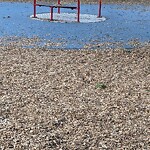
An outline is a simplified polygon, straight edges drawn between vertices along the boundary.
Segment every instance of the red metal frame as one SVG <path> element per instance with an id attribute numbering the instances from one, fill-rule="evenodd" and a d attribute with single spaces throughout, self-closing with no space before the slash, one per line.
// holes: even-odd
<path id="1" fill-rule="evenodd" d="M 61 4 L 61 0 L 58 0 L 57 5 L 51 5 L 39 4 L 35 1 L 37 0 L 34 0 L 34 5 L 33 3 L 34 8 L 34 12 L 33 17 L 36 18 L 37 17 L 36 14 L 36 6 L 43 6 L 50 7 L 50 21 L 53 21 L 53 9 L 56 8 L 58 9 L 58 13 L 60 14 L 60 8 L 65 8 L 76 9 L 77 11 L 77 22 L 80 22 L 80 0 L 77 0 L 77 6 L 76 7 L 62 6 Z M 98 17 L 101 17 L 101 10 L 102 4 L 102 0 L 99 0 L 98 7 L 99 5 L 98 10 Z"/>

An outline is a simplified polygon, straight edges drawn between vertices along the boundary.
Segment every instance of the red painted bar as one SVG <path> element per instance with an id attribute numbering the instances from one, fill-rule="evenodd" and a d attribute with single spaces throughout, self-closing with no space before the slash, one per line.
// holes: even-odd
<path id="1" fill-rule="evenodd" d="M 77 22 L 80 22 L 80 0 L 78 0 L 77 9 Z"/>
<path id="2" fill-rule="evenodd" d="M 51 18 L 50 16 L 50 21 L 53 21 L 53 7 L 51 5 L 50 10 L 51 16 L 50 14 Z"/>
<path id="3" fill-rule="evenodd" d="M 36 18 L 36 0 L 34 0 L 34 5 L 33 3 L 34 7 L 34 18 Z"/>
<path id="4" fill-rule="evenodd" d="M 98 18 L 102 17 L 101 16 L 102 3 L 102 0 L 99 0 L 99 4 L 98 13 Z"/>
<path id="5" fill-rule="evenodd" d="M 60 15 L 60 8 L 58 6 L 58 12 Z M 60 0 L 58 0 L 58 5 L 61 5 Z"/>

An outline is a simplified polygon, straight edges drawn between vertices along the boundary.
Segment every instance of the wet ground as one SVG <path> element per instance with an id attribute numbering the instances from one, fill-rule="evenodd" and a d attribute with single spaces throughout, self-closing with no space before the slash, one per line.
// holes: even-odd
<path id="1" fill-rule="evenodd" d="M 0 12 L 1 10 L 0 17 L 1 20 L 0 25 L 0 37 L 7 37 L 12 36 L 32 38 L 34 37 L 38 37 L 44 41 L 49 40 L 53 42 L 58 42 L 62 44 L 52 46 L 52 48 L 82 48 L 86 45 L 89 44 L 93 45 L 105 42 L 119 42 L 124 43 L 125 46 L 129 47 L 131 46 L 126 44 L 128 41 L 137 39 L 141 42 L 150 42 L 150 6 L 139 5 L 109 4 L 104 4 L 102 10 L 102 14 L 107 20 L 103 22 L 91 23 L 57 23 L 45 21 L 34 20 L 29 17 L 33 14 L 33 7 L 31 3 L 20 3 L 0 2 Z M 81 14 L 90 14 L 97 15 L 97 5 L 91 5 L 85 4 L 81 6 Z M 37 10 L 40 14 L 41 13 L 49 12 L 49 8 L 42 7 Z M 75 11 L 69 10 L 63 10 L 63 12 L 73 12 Z M 42 45 L 44 43 L 38 43 Z"/>

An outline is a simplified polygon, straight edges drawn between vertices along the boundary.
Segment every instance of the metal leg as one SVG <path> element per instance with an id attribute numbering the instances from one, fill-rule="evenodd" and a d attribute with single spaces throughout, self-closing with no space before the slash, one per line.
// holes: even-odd
<path id="1" fill-rule="evenodd" d="M 50 10 L 51 17 L 50 15 L 50 21 L 53 21 L 53 7 L 51 5 Z"/>
<path id="2" fill-rule="evenodd" d="M 78 4 L 77 9 L 77 22 L 80 22 L 80 0 L 78 0 L 78 2 L 77 6 Z"/>
<path id="3" fill-rule="evenodd" d="M 60 7 L 58 7 L 58 12 L 60 15 Z M 60 0 L 58 0 L 58 5 L 61 5 Z"/>
<path id="4" fill-rule="evenodd" d="M 36 18 L 36 0 L 34 0 L 34 18 Z"/>
<path id="5" fill-rule="evenodd" d="M 99 0 L 99 4 L 98 13 L 98 18 L 102 17 L 101 16 L 101 11 L 102 7 L 101 9 L 102 5 L 102 0 Z"/>

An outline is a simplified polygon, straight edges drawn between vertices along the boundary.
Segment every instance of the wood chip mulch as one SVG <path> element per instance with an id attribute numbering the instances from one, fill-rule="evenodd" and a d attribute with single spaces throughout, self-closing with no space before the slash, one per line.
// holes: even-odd
<path id="1" fill-rule="evenodd" d="M 141 48 L 137 48 L 131 51 L 126 51 L 122 49 L 108 50 L 66 50 L 50 50 L 42 48 L 22 48 L 14 45 L 2 46 L 1 44 L 0 49 L 0 150 L 11 150 L 9 149 L 20 150 L 87 150 L 85 149 L 94 150 L 121 150 L 125 149 L 140 150 L 146 150 L 150 149 L 149 141 L 150 91 L 150 44 Z"/>

